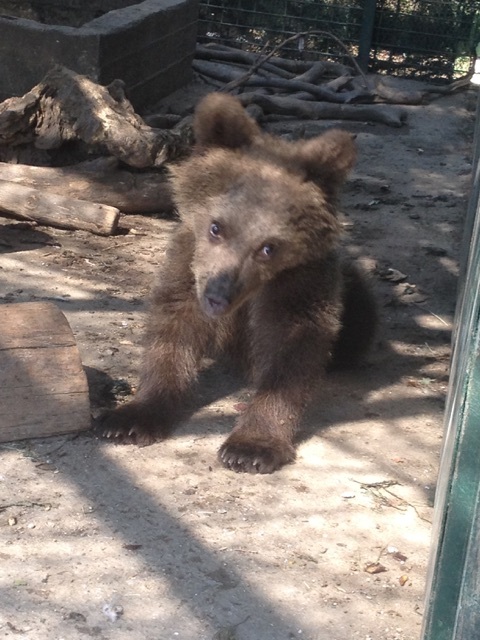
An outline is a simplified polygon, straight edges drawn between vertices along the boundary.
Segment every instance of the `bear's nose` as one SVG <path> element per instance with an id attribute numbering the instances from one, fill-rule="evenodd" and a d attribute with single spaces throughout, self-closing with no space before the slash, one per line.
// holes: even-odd
<path id="1" fill-rule="evenodd" d="M 231 274 L 223 273 L 209 279 L 205 288 L 203 296 L 203 304 L 206 314 L 212 316 L 219 316 L 226 312 L 231 303 L 233 296 L 233 282 Z"/>
<path id="2" fill-rule="evenodd" d="M 218 316 L 223 314 L 226 310 L 229 304 L 225 299 L 220 298 L 213 296 L 204 296 L 204 306 L 206 311 L 208 315 L 213 316 Z"/>

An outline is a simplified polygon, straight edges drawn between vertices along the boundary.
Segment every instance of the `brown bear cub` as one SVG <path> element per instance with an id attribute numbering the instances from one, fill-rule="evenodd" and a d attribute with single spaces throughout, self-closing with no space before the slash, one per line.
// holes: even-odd
<path id="1" fill-rule="evenodd" d="M 144 445 L 166 437 L 174 426 L 204 357 L 226 353 L 247 372 L 255 388 L 253 399 L 218 452 L 222 465 L 238 472 L 270 473 L 295 459 L 294 436 L 306 402 L 330 365 L 354 363 L 371 343 L 375 324 L 375 308 L 369 291 L 357 269 L 341 260 L 337 247 L 341 228 L 336 216 L 336 194 L 355 159 L 354 141 L 349 133 L 333 129 L 311 140 L 292 143 L 263 133 L 234 97 L 213 93 L 199 103 L 194 122 L 196 145 L 193 156 L 171 171 L 176 204 L 181 221 L 170 243 L 151 305 L 138 391 L 134 400 L 111 413 L 104 422 L 105 435 Z"/>

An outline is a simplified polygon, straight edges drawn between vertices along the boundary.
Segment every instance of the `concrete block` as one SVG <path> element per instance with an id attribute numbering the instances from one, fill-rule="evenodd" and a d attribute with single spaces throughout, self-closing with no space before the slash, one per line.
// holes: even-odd
<path id="1" fill-rule="evenodd" d="M 125 6 L 127 0 L 109 0 L 103 7 L 118 5 L 123 8 L 114 9 L 77 27 L 67 25 L 51 24 L 9 15 L 0 15 L 0 100 L 26 93 L 56 64 L 61 64 L 104 85 L 118 78 L 125 82 L 129 99 L 137 108 L 153 102 L 183 86 L 191 79 L 191 62 L 194 56 L 197 30 L 198 0 L 146 0 Z M 81 11 L 85 19 L 85 3 L 77 7 L 74 0 L 70 0 L 71 23 L 75 23 L 75 11 Z M 64 0 L 61 4 L 63 11 L 68 3 Z M 49 19 L 58 19 L 56 13 Z M 39 6 L 38 0 L 31 5 Z M 95 3 L 101 6 L 101 0 Z"/>

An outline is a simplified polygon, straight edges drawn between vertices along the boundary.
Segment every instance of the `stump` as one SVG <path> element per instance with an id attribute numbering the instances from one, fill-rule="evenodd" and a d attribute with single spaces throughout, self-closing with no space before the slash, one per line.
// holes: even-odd
<path id="1" fill-rule="evenodd" d="M 53 304 L 40 302 L 2 305 L 0 309 L 0 442 L 70 433 L 90 428 L 90 412 L 87 380 L 73 335 L 67 320 L 62 312 Z"/>

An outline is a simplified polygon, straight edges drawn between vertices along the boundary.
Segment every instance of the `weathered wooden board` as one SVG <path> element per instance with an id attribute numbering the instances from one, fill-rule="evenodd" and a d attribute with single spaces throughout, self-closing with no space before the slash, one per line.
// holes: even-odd
<path id="1" fill-rule="evenodd" d="M 0 305 L 0 442 L 68 433 L 89 429 L 91 421 L 87 380 L 73 335 L 67 320 L 62 312 L 52 303 L 29 303 Z"/>
<path id="2" fill-rule="evenodd" d="M 51 193 L 44 193 L 42 190 L 24 186 L 16 183 L 0 180 L 0 213 L 4 212 L 22 220 L 31 220 L 39 223 L 67 229 L 81 229 L 102 235 L 110 235 L 116 231 L 120 213 L 118 209 L 105 205 L 75 199 Z"/>
<path id="3" fill-rule="evenodd" d="M 74 199 L 107 205 L 114 207 L 125 213 L 138 213 L 142 214 L 163 211 L 171 212 L 174 208 L 172 191 L 166 175 L 153 171 L 134 172 L 120 166 L 119 161 L 113 157 L 103 157 L 70 166 L 56 167 L 33 166 L 22 164 L 12 164 L 0 162 L 0 180 L 14 183 L 49 193 L 62 195 Z M 111 227 L 110 232 L 116 231 Z"/>

